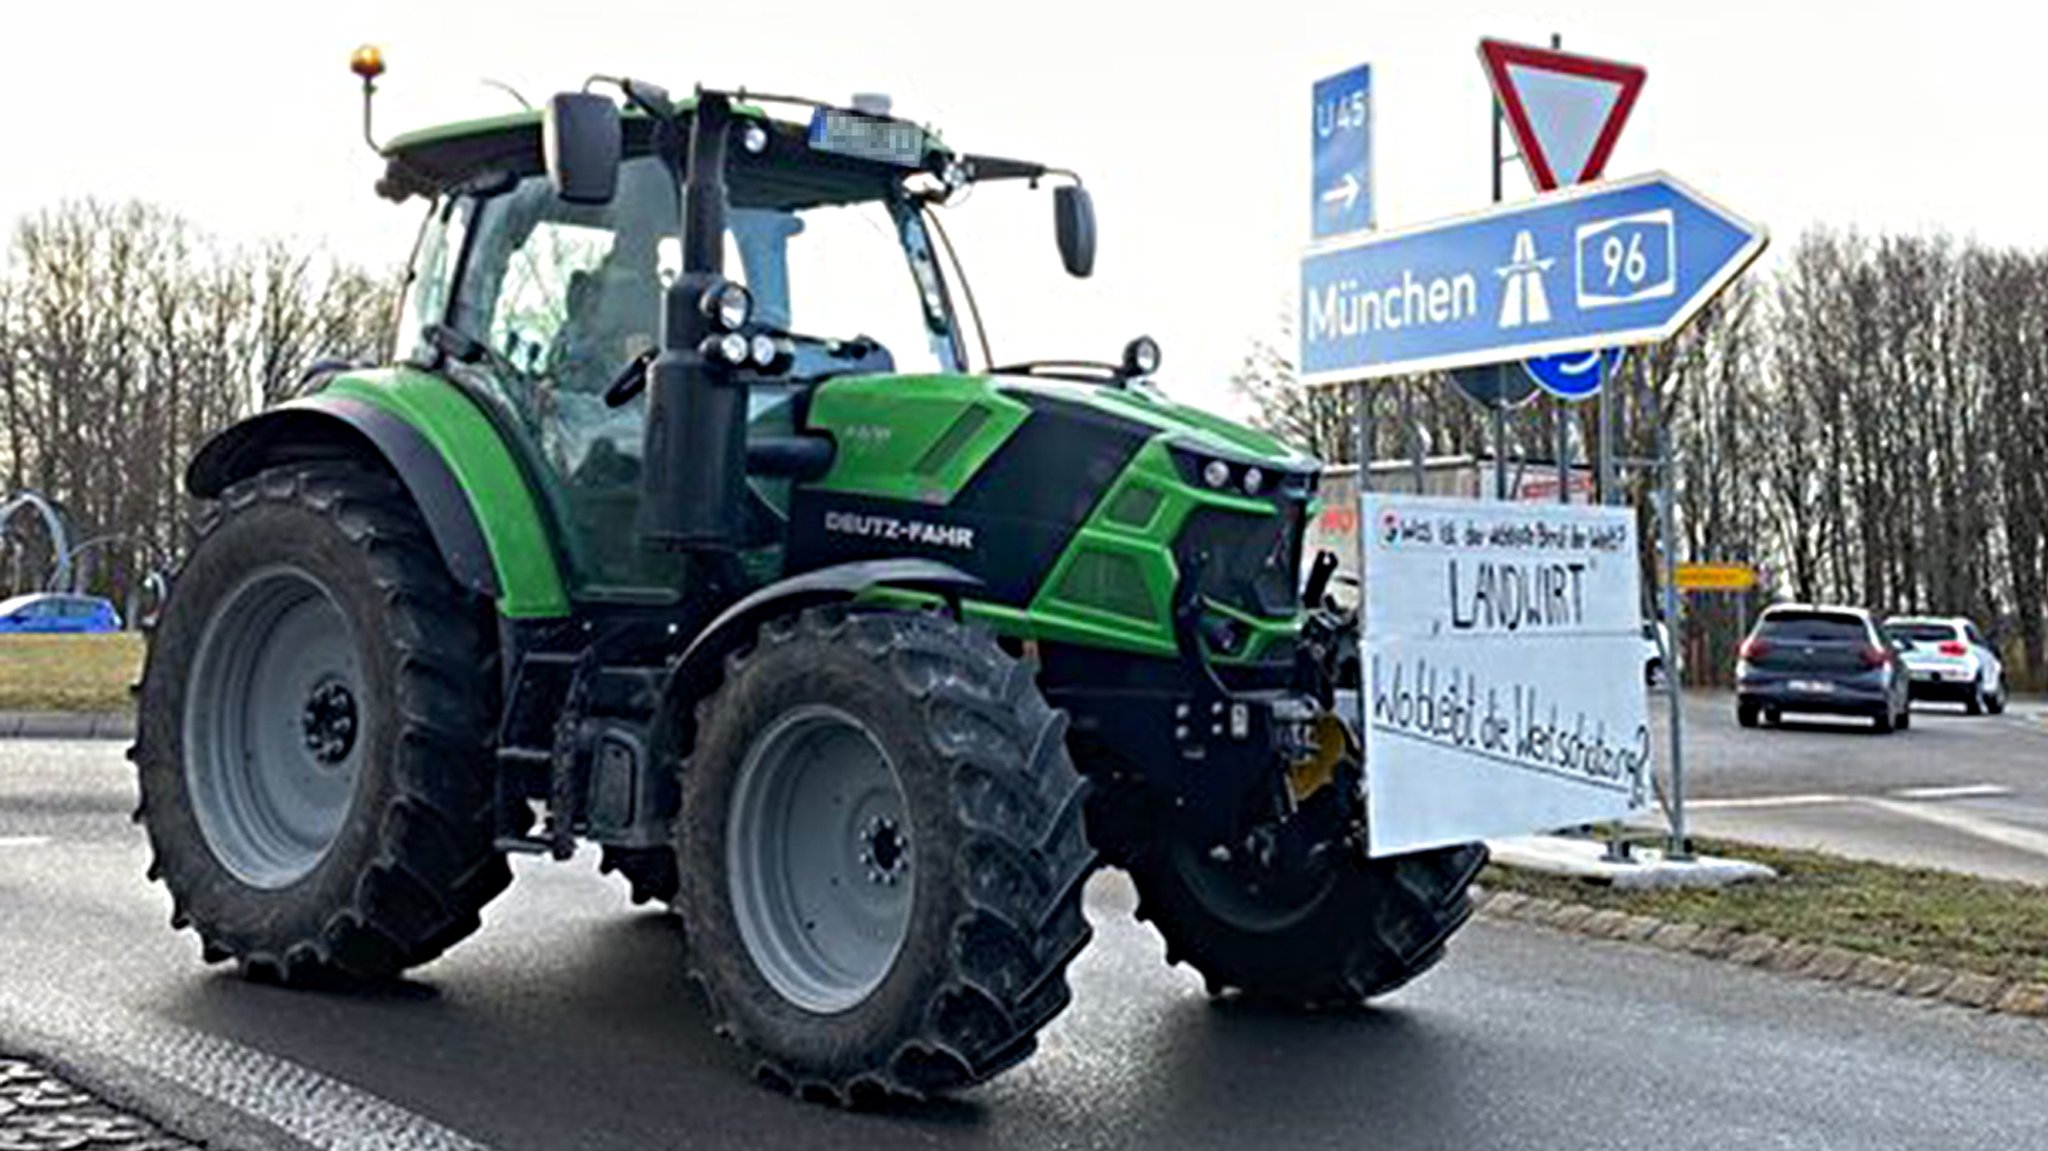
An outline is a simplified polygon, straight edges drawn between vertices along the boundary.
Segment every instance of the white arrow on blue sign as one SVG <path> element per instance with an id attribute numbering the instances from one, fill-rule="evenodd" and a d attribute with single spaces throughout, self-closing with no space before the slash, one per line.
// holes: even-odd
<path id="1" fill-rule="evenodd" d="M 1765 230 L 1728 212 L 1666 173 L 1581 185 L 1478 214 L 1312 249 L 1302 261 L 1299 323 L 1301 379 L 1308 384 L 1326 384 L 1663 341 L 1675 333 L 1764 250 Z"/>
<path id="2" fill-rule="evenodd" d="M 1312 236 L 1318 240 L 1369 230 L 1375 225 L 1371 175 L 1371 66 L 1362 65 L 1315 83 L 1312 95 Z"/>

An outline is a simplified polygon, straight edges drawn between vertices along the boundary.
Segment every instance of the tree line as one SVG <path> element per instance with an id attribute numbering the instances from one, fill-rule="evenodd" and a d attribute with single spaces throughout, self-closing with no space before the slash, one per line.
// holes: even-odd
<path id="1" fill-rule="evenodd" d="M 1732 674 L 1733 649 L 1762 604 L 1782 599 L 1855 603 L 1880 612 L 1971 615 L 2004 648 L 2015 681 L 2048 685 L 2048 255 L 1931 236 L 1878 236 L 1823 228 L 1803 235 L 1771 273 L 1742 280 L 1674 341 L 1630 352 L 1614 385 L 1618 458 L 1647 461 L 1670 436 L 1678 561 L 1747 561 L 1763 567 L 1766 582 L 1756 595 L 1699 594 L 1687 597 L 1683 635 L 1693 682 L 1725 682 Z M 1232 382 L 1253 404 L 1259 424 L 1334 463 L 1354 459 L 1352 389 L 1308 390 L 1295 381 L 1291 333 L 1253 346 Z M 1492 452 L 1492 416 L 1435 375 L 1373 384 L 1374 458 Z M 1594 444 L 1593 404 L 1562 405 L 1544 398 L 1510 414 L 1509 452 L 1553 462 L 1558 418 L 1576 425 L 1568 444 Z M 1622 474 L 1626 497 L 1640 511 L 1646 573 L 1655 571 L 1650 494 L 1663 479 L 1653 468 L 1627 467 Z"/>
<path id="2" fill-rule="evenodd" d="M 210 434 L 289 391 L 306 365 L 321 357 L 375 358 L 388 346 L 399 275 L 296 249 L 282 242 L 228 244 L 173 213 L 144 203 L 66 202 L 20 220 L 0 257 L 0 499 L 25 488 L 37 491 L 63 509 L 83 587 L 128 606 L 151 571 L 169 570 L 184 547 L 188 511 L 182 469 Z M 0 593 L 42 589 L 55 566 L 41 522 L 18 515 L 0 536 Z"/>

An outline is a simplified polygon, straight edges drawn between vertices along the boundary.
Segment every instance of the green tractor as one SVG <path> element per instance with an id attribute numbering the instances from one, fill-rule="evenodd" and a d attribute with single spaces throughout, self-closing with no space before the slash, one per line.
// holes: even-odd
<path id="1" fill-rule="evenodd" d="M 1266 436 L 1170 401 L 1152 383 L 1157 347 L 1135 340 L 1118 362 L 993 362 L 940 218 L 977 184 L 1052 184 L 1058 250 L 1072 275 L 1091 272 L 1096 221 L 1077 176 L 1041 164 L 958 152 L 869 96 L 850 105 L 704 89 L 680 100 L 644 81 L 599 79 L 536 110 L 417 132 L 384 145 L 380 195 L 427 203 L 390 365 L 316 367 L 294 397 L 224 431 L 191 461 L 186 484 L 206 510 L 150 645 L 135 749 L 153 867 L 208 959 L 290 986 L 384 979 L 431 961 L 473 931 L 521 852 L 567 859 L 586 843 L 644 899 L 674 906 L 713 1019 L 765 1081 L 807 1097 L 852 1103 L 965 1088 L 1020 1062 L 1071 997 L 1064 972 L 1090 938 L 1082 887 L 1102 863 L 1127 870 L 1171 960 L 1194 965 L 1211 988 L 1297 1005 L 1351 1007 L 1403 984 L 1431 965 L 1467 916 L 1479 845 L 1374 860 L 1366 854 L 1357 742 L 1335 707 L 1357 655 L 1327 590 L 1335 557 L 1300 555 L 1319 465 Z M 362 53 L 366 128 L 376 60 Z"/>

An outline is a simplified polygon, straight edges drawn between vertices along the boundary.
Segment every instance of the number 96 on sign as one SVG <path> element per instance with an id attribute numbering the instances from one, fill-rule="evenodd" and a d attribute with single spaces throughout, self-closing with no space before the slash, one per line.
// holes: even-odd
<path id="1" fill-rule="evenodd" d="M 1668 208 L 1587 223 L 1576 228 L 1575 241 L 1577 271 L 1576 302 L 1583 309 L 1617 306 L 1672 296 L 1676 290 L 1676 266 L 1674 213 Z"/>

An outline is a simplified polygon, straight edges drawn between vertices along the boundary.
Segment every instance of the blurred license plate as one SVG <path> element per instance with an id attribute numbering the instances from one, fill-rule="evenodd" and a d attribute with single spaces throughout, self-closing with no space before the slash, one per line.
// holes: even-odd
<path id="1" fill-rule="evenodd" d="M 869 117 L 836 109 L 820 108 L 814 113 L 809 129 L 808 141 L 814 149 L 862 158 L 902 167 L 922 167 L 927 144 L 925 131 L 914 124 Z"/>
<path id="2" fill-rule="evenodd" d="M 1788 687 L 1794 691 L 1808 693 L 1829 693 L 1835 690 L 1835 684 L 1828 681 L 1802 680 L 1794 680 L 1789 682 Z"/>

